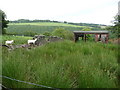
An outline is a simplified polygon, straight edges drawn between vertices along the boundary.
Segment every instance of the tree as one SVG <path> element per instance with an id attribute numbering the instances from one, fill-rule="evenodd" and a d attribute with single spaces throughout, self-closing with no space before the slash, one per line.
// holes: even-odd
<path id="1" fill-rule="evenodd" d="M 93 30 L 89 27 L 86 27 L 81 30 L 83 31 L 89 31 Z M 87 39 L 93 39 L 92 36 L 94 35 L 87 34 L 86 37 L 87 35 Z"/>
<path id="2" fill-rule="evenodd" d="M 107 26 L 105 29 L 109 31 L 110 31 L 110 35 L 111 33 L 110 38 L 120 38 L 120 15 L 116 15 L 114 18 L 113 24 L 115 24 L 111 26 Z"/>
<path id="3" fill-rule="evenodd" d="M 72 40 L 74 40 L 74 37 L 73 32 L 66 30 L 63 28 L 56 28 L 52 33 L 53 35 L 61 37 L 65 39 Z"/>
<path id="4" fill-rule="evenodd" d="M 46 36 L 51 36 L 51 33 L 50 32 L 46 32 L 42 34 Z"/>
<path id="5" fill-rule="evenodd" d="M 1 27 L 2 31 L 1 29 L 0 32 L 2 32 L 2 34 L 6 34 L 6 28 L 8 27 L 7 23 L 8 25 L 9 21 L 4 19 L 6 19 L 6 15 L 1 9 L 0 11 L 0 25 L 2 28 Z"/>
<path id="6" fill-rule="evenodd" d="M 18 19 L 18 23 L 27 23 L 31 21 L 28 19 Z"/>
<path id="7" fill-rule="evenodd" d="M 114 27 L 114 33 L 116 33 L 119 39 L 120 35 L 120 15 L 117 15 L 115 18 L 114 24 L 116 24 L 112 27 Z"/>
<path id="8" fill-rule="evenodd" d="M 67 23 L 67 21 L 64 21 L 64 23 Z"/>

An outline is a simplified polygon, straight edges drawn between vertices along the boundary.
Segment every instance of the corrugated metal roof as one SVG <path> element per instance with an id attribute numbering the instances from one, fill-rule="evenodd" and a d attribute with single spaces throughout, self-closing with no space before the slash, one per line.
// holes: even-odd
<path id="1" fill-rule="evenodd" d="M 110 32 L 108 31 L 102 30 L 104 31 L 72 31 L 75 33 L 89 33 L 87 34 L 91 33 L 89 34 L 94 33 L 92 34 L 98 33 L 98 34 L 102 33 L 106 33 L 106 34 Z"/>

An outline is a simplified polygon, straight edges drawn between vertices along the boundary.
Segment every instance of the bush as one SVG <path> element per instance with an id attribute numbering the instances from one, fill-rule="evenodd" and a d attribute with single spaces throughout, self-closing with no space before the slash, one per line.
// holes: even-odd
<path id="1" fill-rule="evenodd" d="M 53 35 L 49 32 L 46 32 L 42 34 L 46 36 L 50 36 Z"/>
<path id="2" fill-rule="evenodd" d="M 87 39 L 91 40 L 95 39 L 93 37 L 93 35 L 89 34 L 85 35 L 87 36 Z M 93 30 L 89 27 L 86 27 L 81 30 L 83 31 L 89 31 Z"/>
<path id="3" fill-rule="evenodd" d="M 74 39 L 74 36 L 72 32 L 64 29 L 65 28 L 56 28 L 52 33 L 53 35 L 61 37 L 65 39 L 72 40 Z"/>

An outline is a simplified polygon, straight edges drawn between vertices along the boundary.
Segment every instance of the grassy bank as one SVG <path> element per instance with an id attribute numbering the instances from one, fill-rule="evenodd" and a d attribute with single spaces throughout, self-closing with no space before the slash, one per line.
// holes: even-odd
<path id="1" fill-rule="evenodd" d="M 117 78 L 118 67 L 117 58 L 117 45 L 110 44 L 106 44 L 90 42 L 84 43 L 85 42 L 79 43 L 75 43 L 71 41 L 64 41 L 62 42 L 50 43 L 43 46 L 38 47 L 30 49 L 25 49 L 21 48 L 13 50 L 14 51 L 9 51 L 5 48 L 2 49 L 2 54 L 3 64 L 2 62 L 3 75 L 21 80 L 35 83 L 53 87 L 58 88 L 116 88 L 118 87 Z M 10 88 L 40 88 L 34 86 L 5 79 L 3 79 L 3 85 L 4 85 Z"/>

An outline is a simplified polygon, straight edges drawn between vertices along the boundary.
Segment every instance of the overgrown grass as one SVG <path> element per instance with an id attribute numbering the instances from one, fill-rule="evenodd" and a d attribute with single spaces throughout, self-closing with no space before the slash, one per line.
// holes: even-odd
<path id="1" fill-rule="evenodd" d="M 59 42 L 49 43 L 43 46 L 38 47 L 30 49 L 25 49 L 21 48 L 13 50 L 14 51 L 9 51 L 5 48 L 2 49 L 2 57 L 3 61 L 2 66 L 3 71 L 2 74 L 9 77 L 15 78 L 21 80 L 35 83 L 53 87 L 56 88 L 117 88 L 118 86 L 117 71 L 118 73 L 117 52 L 117 45 L 110 44 L 106 44 L 90 42 L 75 43 L 71 41 L 61 41 L 63 42 Z M 3 85 L 4 85 L 10 88 L 40 88 L 35 86 L 17 82 L 5 79 L 3 79 Z"/>

